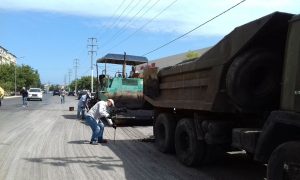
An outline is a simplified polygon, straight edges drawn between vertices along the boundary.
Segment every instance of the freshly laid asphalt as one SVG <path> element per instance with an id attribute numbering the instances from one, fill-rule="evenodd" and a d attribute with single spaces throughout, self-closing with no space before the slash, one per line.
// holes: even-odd
<path id="1" fill-rule="evenodd" d="M 43 101 L 29 101 L 28 107 L 22 107 L 21 97 L 12 97 L 4 99 L 0 108 L 0 180 L 15 180 L 68 179 L 72 180 L 79 179 L 103 179 L 107 180 L 132 179 L 140 180 L 153 179 L 190 179 L 245 180 L 250 180 L 263 179 L 265 176 L 265 166 L 248 159 L 244 154 L 240 154 L 228 155 L 221 161 L 213 165 L 198 167 L 187 167 L 178 162 L 174 154 L 164 154 L 157 151 L 154 146 L 153 142 L 141 141 L 142 139 L 149 138 L 152 134 L 152 126 L 128 126 L 118 127 L 116 131 L 116 139 L 114 143 L 114 129 L 110 127 L 105 127 L 104 137 L 109 140 L 109 144 L 90 145 L 89 141 L 91 134 L 90 127 L 86 125 L 84 121 L 76 120 L 77 99 L 73 96 L 67 96 L 65 104 L 60 104 L 60 97 L 45 93 Z M 75 107 L 75 111 L 69 111 L 69 107 Z"/>

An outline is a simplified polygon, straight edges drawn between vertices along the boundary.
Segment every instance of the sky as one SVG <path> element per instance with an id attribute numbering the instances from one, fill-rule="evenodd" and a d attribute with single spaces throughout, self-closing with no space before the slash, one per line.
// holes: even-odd
<path id="1" fill-rule="evenodd" d="M 0 0 L 0 45 L 16 56 L 18 65 L 25 64 L 30 66 L 39 72 L 42 83 L 58 84 L 62 85 L 75 79 L 75 59 L 78 59 L 77 77 L 91 76 L 91 58 L 94 65 L 97 59 L 103 57 L 108 53 L 127 54 L 147 57 L 149 61 L 168 56 L 213 46 L 236 27 L 276 11 L 299 14 L 300 0 L 294 0 L 176 0 L 50 0 Z M 89 38 L 96 38 L 93 57 L 88 53 L 91 49 Z M 108 70 L 112 75 L 117 71 L 122 71 L 120 66 L 108 66 Z M 219 14 L 239 3 L 239 5 L 215 19 L 207 23 L 206 22 Z M 200 27 L 166 46 L 158 48 L 199 26 Z M 103 65 L 99 65 L 99 71 L 103 71 Z M 94 76 L 96 68 L 93 64 Z"/>

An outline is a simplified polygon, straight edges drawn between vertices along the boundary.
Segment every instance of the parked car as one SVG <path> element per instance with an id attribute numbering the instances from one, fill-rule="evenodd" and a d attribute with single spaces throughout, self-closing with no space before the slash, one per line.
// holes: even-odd
<path id="1" fill-rule="evenodd" d="M 70 91 L 69 93 L 68 91 L 68 96 L 75 96 L 75 92 L 74 91 Z"/>
<path id="2" fill-rule="evenodd" d="M 39 88 L 30 88 L 28 91 L 28 95 L 27 100 L 36 99 L 40 100 L 41 101 L 42 101 L 43 95 L 42 90 Z"/>
<path id="3" fill-rule="evenodd" d="M 60 95 L 60 91 L 58 90 L 54 90 L 53 92 L 53 96 L 58 95 L 59 96 Z"/>

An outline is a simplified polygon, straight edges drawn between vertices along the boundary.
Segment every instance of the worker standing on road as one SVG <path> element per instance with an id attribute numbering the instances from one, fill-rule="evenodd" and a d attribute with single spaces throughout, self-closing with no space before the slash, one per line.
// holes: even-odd
<path id="1" fill-rule="evenodd" d="M 91 94 L 88 90 L 87 94 L 82 95 L 80 99 L 79 100 L 77 110 L 77 119 L 80 119 L 80 114 L 81 116 L 81 118 L 84 119 L 84 115 L 86 110 L 88 110 L 88 102 L 91 97 Z"/>
<path id="2" fill-rule="evenodd" d="M 62 88 L 60 92 L 61 102 L 61 104 L 64 104 L 65 103 L 65 99 L 66 91 Z"/>
<path id="3" fill-rule="evenodd" d="M 24 107 L 28 105 L 27 99 L 28 95 L 28 92 L 24 86 L 20 92 L 21 96 L 22 94 L 23 107 Z"/>
<path id="4" fill-rule="evenodd" d="M 116 128 L 116 126 L 109 117 L 109 111 L 114 105 L 114 101 L 111 99 L 106 100 L 108 101 L 100 101 L 95 104 L 87 113 L 85 117 L 86 122 L 88 123 L 92 130 L 92 135 L 90 143 L 91 144 L 95 145 L 99 143 L 107 143 L 107 139 L 103 139 L 104 128 L 104 125 L 102 121 L 105 118 L 109 125 L 115 128 Z"/>

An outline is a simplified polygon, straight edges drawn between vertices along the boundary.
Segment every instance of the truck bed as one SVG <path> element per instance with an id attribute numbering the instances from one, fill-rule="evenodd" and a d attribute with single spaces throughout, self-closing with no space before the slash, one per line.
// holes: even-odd
<path id="1" fill-rule="evenodd" d="M 257 46 L 270 46 L 276 49 L 284 49 L 288 21 L 292 16 L 291 14 L 276 12 L 236 28 L 229 34 L 224 37 L 221 41 L 199 58 L 192 61 L 161 69 L 156 77 L 151 74 L 145 73 L 144 78 L 146 100 L 156 107 L 209 111 L 216 112 L 235 112 L 236 108 L 228 96 L 226 86 L 226 75 L 229 67 L 235 57 L 247 50 Z M 153 89 L 157 89 L 156 93 Z M 152 89 L 150 91 L 146 89 Z"/>

